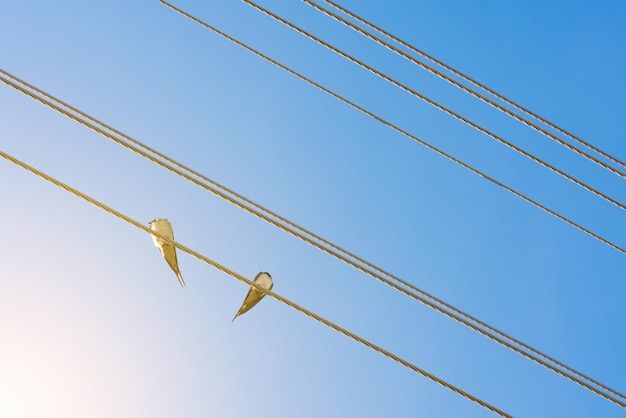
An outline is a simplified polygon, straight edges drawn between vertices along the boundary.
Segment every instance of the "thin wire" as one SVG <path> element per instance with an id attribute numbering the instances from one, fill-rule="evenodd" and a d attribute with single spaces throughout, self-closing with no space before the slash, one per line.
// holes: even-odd
<path id="1" fill-rule="evenodd" d="M 43 96 L 49 97 L 51 100 L 38 96 L 4 77 L 0 77 L 1 81 L 22 93 L 70 118 L 80 124 L 102 135 L 116 143 L 140 155 L 158 165 L 229 202 L 309 244 L 389 286 L 462 324 L 496 342 L 574 382 L 626 408 L 626 405 L 598 391 L 587 383 L 556 368 L 543 360 L 523 351 L 499 337 L 490 334 L 484 330 L 452 312 L 447 311 L 431 301 L 413 293 L 406 289 L 401 287 L 350 259 L 326 247 L 295 230 L 290 229 L 265 214 L 245 205 L 229 196 L 226 192 L 234 193 L 220 185 L 221 191 L 209 184 L 204 183 L 193 177 L 135 147 L 129 142 L 146 149 L 150 148 L 123 134 L 119 133 L 120 136 L 125 137 L 128 143 L 105 130 L 110 130 L 116 132 L 113 128 L 93 118 L 4 71 L 0 69 L 1 73 L 6 75 L 17 82 L 30 87 Z M 336 246 L 331 246 L 360 261 L 359 258 Z M 201 178 L 207 178 L 175 162 L 188 171 Z M 418 289 L 419 292 L 432 299 L 437 301 L 439 300 Z M 396 279 L 401 283 L 413 287 L 406 282 Z M 470 315 L 462 314 L 466 317 L 473 319 Z M 297 229 L 308 232 L 299 226 Z M 83 119 L 72 112 L 82 115 Z M 71 111 L 64 109 L 58 105 L 65 107 Z M 210 183 L 214 183 L 210 179 L 206 180 Z M 255 204 L 267 212 L 271 212 Z M 248 200 L 240 196 L 241 200 Z M 164 159 L 170 159 L 164 155 Z M 60 104 L 55 105 L 52 101 Z M 316 236 L 310 232 L 309 235 Z M 154 151 L 158 155 L 162 155 Z"/>
<path id="2" fill-rule="evenodd" d="M 163 0 L 159 0 L 162 4 L 241 47 L 328 94 L 353 108 L 378 121 L 421 144 L 429 149 L 503 188 L 515 195 L 572 226 L 582 231 L 626 255 L 626 250 L 583 227 L 493 178 L 435 147 L 362 107 L 266 55 L 177 7 Z M 564 377 L 576 383 L 608 400 L 626 409 L 625 403 L 591 386 L 587 383 L 556 368 L 502 341 L 501 344 Z M 500 343 L 499 339 L 472 325 L 439 307 L 432 306 L 429 302 L 421 299 L 415 293 L 410 296 L 495 341 Z M 379 280 L 395 288 L 394 286 L 372 271 L 366 271 L 350 262 L 345 261 L 354 267 Z M 575 371 L 575 374 L 593 383 L 595 381 Z M 625 400 L 624 396 L 615 391 L 609 390 Z M 550 359 L 547 355 L 539 353 L 543 358 Z M 337 255 L 333 254 L 336 258 L 344 260 Z M 396 276 L 389 275 L 392 279 Z M 420 289 L 413 288 L 423 293 Z M 322 251 L 328 252 L 328 248 Z"/>
<path id="3" fill-rule="evenodd" d="M 435 75 L 449 82 L 455 86 L 510 116 L 529 127 L 554 140 L 571 150 L 605 168 L 621 177 L 626 179 L 626 174 L 565 141 L 533 123 L 504 107 L 422 62 L 410 55 L 332 12 L 309 0 L 301 0 L 319 11 L 365 36 L 371 40 L 387 48 Z M 498 335 L 549 361 L 578 376 L 625 400 L 626 397 L 606 386 L 580 373 L 564 364 L 509 336 L 475 318 L 469 317 L 463 312 L 430 295 L 425 295 L 445 307 L 477 323 Z M 421 290 L 381 269 L 357 257 L 349 254 L 360 262 L 382 274 L 383 274 L 421 294 L 425 294 Z M 323 0 L 362 23 L 372 27 L 369 23 L 343 8 L 330 0 Z M 390 37 L 398 42 L 404 43 L 389 34 Z M 608 156 L 613 160 L 621 163 L 620 161 Z M 436 62 L 446 68 L 445 64 Z M 496 97 L 500 98 L 498 94 L 493 92 Z M 542 118 L 535 117 L 545 123 Z M 332 243 L 324 242 L 326 244 L 332 246 Z M 508 99 L 502 97 L 507 103 Z M 599 154 L 605 155 L 600 150 Z M 453 69 L 449 69 L 458 75 Z M 548 122 L 549 126 L 554 127 Z"/>
<path id="4" fill-rule="evenodd" d="M 487 97 L 457 81 L 452 78 L 410 55 L 380 38 L 374 35 L 327 9 L 317 4 L 310 0 L 301 0 L 315 9 L 356 31 L 373 41 L 417 65 L 421 68 L 442 79 L 450 83 L 456 87 L 478 99 L 502 112 L 532 129 L 553 140 L 572 151 L 606 169 L 626 180 L 626 174 L 618 169 L 591 155 L 521 116 L 497 103 Z"/>
<path id="5" fill-rule="evenodd" d="M 397 290 L 394 286 L 376 273 L 381 274 L 417 293 L 408 296 L 414 299 L 462 324 L 476 330 L 464 322 L 459 320 L 459 316 L 473 323 L 490 331 L 508 342 L 522 347 L 532 353 L 529 358 L 533 361 L 552 370 L 547 364 L 537 360 L 537 356 L 566 370 L 584 380 L 602 388 L 626 401 L 626 397 L 537 350 L 500 331 L 407 282 L 385 271 L 352 253 L 342 248 L 235 192 L 223 186 L 190 168 L 175 161 L 167 156 L 128 136 L 30 84 L 0 69 L 0 73 L 6 76 L 15 82 L 27 87 L 47 99 L 67 109 L 92 123 L 105 129 L 122 138 L 113 141 L 123 146 L 121 142 L 126 141 L 160 158 L 170 164 L 204 181 L 203 189 L 208 191 L 267 222 L 317 248 Z M 0 76 L 0 80 L 30 97 L 35 98 L 27 90 L 7 81 Z M 49 106 L 48 100 L 35 99 L 59 112 L 58 106 Z M 500 340 L 482 332 L 477 331 L 498 343 L 503 344 Z M 248 207 L 242 206 L 230 197 L 231 195 L 245 203 Z M 318 243 L 312 242 L 311 238 L 324 244 L 327 248 L 320 248 Z M 448 310 L 453 313 L 441 312 L 441 306 Z M 88 128 L 92 129 L 90 125 L 79 122 Z M 367 269 L 355 264 L 355 262 L 364 265 Z M 223 193 L 217 193 L 213 188 L 219 189 Z M 125 147 L 134 152 L 133 147 Z M 176 174 L 180 175 L 177 171 L 169 170 Z M 272 217 L 283 223 L 277 223 Z M 144 154 L 139 153 L 142 157 L 147 158 Z M 427 302 L 421 296 L 429 299 Z M 439 303 L 439 307 L 432 306 Z"/>
<path id="6" fill-rule="evenodd" d="M 249 212 L 287 232 L 305 241 L 319 249 L 341 260 L 363 272 L 377 279 L 399 291 L 423 303 L 432 308 L 482 334 L 514 351 L 557 373 L 582 386 L 616 403 L 621 406 L 625 407 L 625 405 L 609 397 L 593 388 L 573 377 L 565 374 L 561 371 L 546 363 L 520 350 L 516 347 L 510 345 L 500 339 L 489 334 L 474 325 L 469 323 L 461 318 L 455 317 L 455 315 L 450 313 L 428 301 L 424 300 L 417 295 L 412 294 L 405 289 L 399 288 L 394 284 L 389 282 L 372 271 L 365 269 L 361 266 L 357 265 L 352 261 L 348 260 L 326 248 L 322 247 L 317 243 L 313 242 L 305 237 L 302 237 L 301 235 L 287 229 L 283 226 L 274 222 L 261 214 L 255 213 L 250 209 L 243 206 L 238 202 L 232 200 L 217 191 L 211 189 L 208 185 L 198 183 L 198 181 L 187 176 L 168 166 L 163 164 L 162 162 L 156 161 L 143 153 L 139 152 L 128 144 L 119 144 L 139 154 L 165 168 L 201 187 L 217 195 L 243 209 Z M 41 100 L 41 98 L 36 97 L 11 83 L 6 80 L 2 80 L 6 84 L 18 90 L 40 102 L 65 115 L 91 129 L 118 143 L 120 143 L 118 139 L 112 137 L 108 134 L 101 131 L 100 129 L 90 126 L 83 121 L 79 120 L 74 116 L 65 111 L 59 109 Z M 395 280 L 408 286 L 422 293 L 436 301 L 438 301 L 438 299 L 393 276 L 388 273 L 385 274 Z M 440 301 L 443 305 L 447 305 L 452 309 L 471 319 L 472 317 L 459 311 Z M 348 255 L 352 255 L 350 253 L 344 250 L 331 244 L 331 246 Z M 361 261 L 372 267 L 377 269 L 376 267 L 362 260 Z M 551 213 L 550 210 L 539 205 L 539 207 Z M 514 192 L 514 191 L 501 184 L 500 185 L 510 191 Z M 581 376 L 593 382 L 593 380 L 579 374 Z M 356 108 L 369 114 L 363 109 L 356 107 Z M 549 359 L 551 358 L 541 354 L 544 358 Z M 411 135 L 399 130 L 400 132 L 410 136 Z M 467 168 L 475 172 L 472 168 L 467 166 Z M 360 260 L 357 256 L 353 256 L 355 259 Z M 311 236 L 316 237 L 315 234 L 310 233 Z M 506 338 L 506 334 L 499 333 Z M 560 218 L 569 223 L 567 219 Z M 517 341 L 509 337 L 513 342 Z M 394 127 L 397 131 L 400 128 Z M 558 218 L 561 215 L 555 214 Z M 387 122 L 380 120 L 384 123 L 388 124 Z M 474 320 L 479 323 L 481 322 L 475 319 Z M 380 271 L 385 273 L 383 270 L 378 269 Z M 375 114 L 371 116 L 376 118 Z M 492 181 L 495 180 L 486 177 Z M 607 244 L 613 246 L 610 242 Z M 593 233 L 587 232 L 594 236 Z M 306 231 L 299 227 L 297 228 Z M 532 203 L 534 201 L 528 200 Z M 445 156 L 447 154 L 441 154 Z M 481 172 L 477 172 L 478 175 Z M 621 251 L 624 252 L 623 248 Z M 320 85 L 319 87 L 323 89 Z"/>
<path id="7" fill-rule="evenodd" d="M 455 163 L 477 175 L 503 188 L 516 196 L 541 209 L 551 215 L 607 245 L 623 254 L 626 254 L 626 249 L 617 245 L 584 227 L 550 209 L 510 187 L 441 150 L 368 110 L 290 68 L 242 42 L 212 26 L 190 14 L 163 0 L 157 0 L 161 3 L 182 15 L 234 43 L 239 46 L 313 86 L 353 108 L 387 126 L 399 133 L 411 139 L 432 151 Z"/>
<path id="8" fill-rule="evenodd" d="M 152 230 L 141 223 L 64 183 L 29 165 L 0 150 L 0 156 L 84 200 L 142 230 L 158 237 L 179 249 L 210 265 L 220 271 L 266 294 L 284 304 L 377 352 L 387 357 L 456 393 L 503 417 L 513 417 L 503 411 L 434 375 L 421 368 L 360 336 L 285 298 L 276 293 L 264 289 L 259 285 L 230 269 L 207 257 L 191 249 Z"/>
<path id="9" fill-rule="evenodd" d="M 446 64 L 409 43 L 399 38 L 334 2 L 330 0 L 323 0 L 360 23 L 380 33 L 413 52 L 427 59 L 443 68 L 458 77 L 483 90 L 509 105 L 520 111 L 573 140 L 581 144 L 607 159 L 625 168 L 626 168 L 626 163 L 578 137 L 537 114 L 493 90 L 474 79 L 455 69 Z"/>
<path id="10" fill-rule="evenodd" d="M 344 52 L 257 4 L 249 0 L 242 0 L 246 3 L 283 24 L 354 63 L 375 74 L 387 81 L 417 97 L 507 146 L 585 189 L 622 209 L 626 210 L 626 206 L 620 202 L 608 196 L 520 148 L 436 102 L 400 83 L 390 77 Z M 624 395 L 596 381 L 552 358 L 525 344 L 474 318 L 438 299 L 428 295 L 434 300 L 454 312 L 472 320 L 499 336 L 504 337 L 546 360 L 550 361 L 571 373 L 613 394 L 622 399 L 626 400 Z M 531 200 L 502 184 L 497 182 L 501 186 L 520 197 L 558 217 L 573 226 L 573 222 Z M 364 261 L 365 265 L 378 271 L 416 291 L 422 293 L 422 291 L 406 283 L 368 263 Z M 588 389 L 621 406 L 626 408 L 626 404 L 589 387 L 583 385 Z M 575 148 L 573 149 L 577 151 L 604 166 L 602 162 Z M 621 176 L 624 174 L 610 166 L 605 167 Z M 458 162 L 463 166 L 482 176 L 487 177 L 462 163 Z M 579 381 L 568 376 L 564 376 L 579 384 Z M 307 0 L 302 0 L 316 7 L 317 5 Z M 541 131 L 552 137 L 550 133 L 537 127 Z M 349 102 L 352 107 L 357 107 Z M 347 103 L 347 100 L 339 99 Z M 395 126 L 391 127 L 399 131 Z M 382 120 L 375 116 L 377 120 Z"/>
<path id="11" fill-rule="evenodd" d="M 416 97 L 473 128 L 521 154 L 535 162 L 567 179 L 582 188 L 609 202 L 626 211 L 626 206 L 615 199 L 592 187 L 552 165 L 517 146 L 492 132 L 420 93 L 403 84 L 363 62 L 328 43 L 255 3 L 250 0 L 242 0 L 242 1 L 268 16 L 323 46 L 383 79 L 391 84 Z"/>

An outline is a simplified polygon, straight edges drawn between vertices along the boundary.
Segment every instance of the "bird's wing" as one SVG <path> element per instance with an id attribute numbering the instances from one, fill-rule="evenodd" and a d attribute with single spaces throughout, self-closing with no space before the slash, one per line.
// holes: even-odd
<path id="1" fill-rule="evenodd" d="M 176 253 L 176 249 L 173 245 L 165 243 L 161 248 L 160 246 L 163 256 L 170 267 L 176 275 L 182 287 L 185 287 L 185 283 L 181 273 L 180 272 L 178 265 L 177 257 Z"/>
<path id="2" fill-rule="evenodd" d="M 253 307 L 263 298 L 264 294 L 260 292 L 255 288 L 251 287 L 248 292 L 241 306 L 232 321 L 237 317 L 247 312 Z"/>

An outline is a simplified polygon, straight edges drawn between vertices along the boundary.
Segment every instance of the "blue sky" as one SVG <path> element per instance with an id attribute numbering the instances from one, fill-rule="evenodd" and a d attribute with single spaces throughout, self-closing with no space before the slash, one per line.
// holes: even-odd
<path id="1" fill-rule="evenodd" d="M 61 99 L 474 316 L 619 391 L 626 392 L 623 329 L 626 257 L 161 5 L 157 0 L 101 3 L 25 1 L 0 3 L 1 68 Z M 269 298 L 231 324 L 247 289 L 242 284 L 181 252 L 177 257 L 188 287 L 182 290 L 148 235 L 5 161 L 0 164 L 5 239 L 1 240 L 0 321 L 0 416 L 15 417 L 295 417 L 488 417 L 488 411 Z M 271 272 L 276 292 L 316 312 L 517 417 L 620 417 L 626 411 L 467 329 L 135 155 L 6 86 L 0 90 L 0 148 L 142 222 L 165 216 L 173 223 L 176 240 L 250 278 L 260 271 Z M 623 122 L 626 63 L 626 4 L 616 1 L 436 2 L 344 0 L 341 4 L 617 157 L 626 161 Z M 622 211 L 412 97 L 238 1 L 180 2 L 173 3 L 623 247 L 626 224 Z M 626 201 L 623 181 L 334 22 L 300 1 L 265 0 L 259 3 L 619 200 Z"/>

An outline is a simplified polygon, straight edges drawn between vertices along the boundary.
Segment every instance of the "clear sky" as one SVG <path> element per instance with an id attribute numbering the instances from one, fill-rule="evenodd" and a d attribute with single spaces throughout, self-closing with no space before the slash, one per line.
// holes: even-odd
<path id="1" fill-rule="evenodd" d="M 447 160 L 154 1 L 0 1 L 0 67 L 543 352 L 621 392 L 626 392 L 625 282 L 626 256 Z M 268 297 L 231 324 L 248 288 L 183 252 L 177 256 L 187 287 L 183 290 L 147 234 L 3 160 L 0 164 L 2 238 L 0 245 L 0 416 L 13 418 L 144 417 L 488 417 L 494 414 Z M 2 84 L 0 91 L 0 148 L 146 224 L 158 216 L 171 220 L 177 240 L 247 277 L 266 270 L 272 274 L 276 292 L 316 312 L 513 415 L 525 417 L 624 417 L 626 411 L 446 318 L 147 161 Z M 340 0 L 343 5 L 621 159 L 626 160 L 624 113 L 626 106 L 626 3 L 622 1 L 374 1 Z M 397 89 L 237 0 L 175 1 L 177 5 L 614 242 L 626 247 L 624 212 Z M 625 203 L 624 181 L 517 123 L 297 1 L 264 0 L 259 3 Z"/>

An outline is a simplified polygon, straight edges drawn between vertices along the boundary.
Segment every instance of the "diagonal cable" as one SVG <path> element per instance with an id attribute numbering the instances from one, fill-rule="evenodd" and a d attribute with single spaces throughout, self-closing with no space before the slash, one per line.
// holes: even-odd
<path id="1" fill-rule="evenodd" d="M 626 163 L 591 144 L 578 137 L 528 109 L 513 101 L 465 74 L 455 69 L 432 56 L 365 19 L 352 12 L 333 1 L 329 0 L 322 0 L 334 7 L 363 25 L 382 34 L 402 46 L 416 54 L 438 65 L 461 79 L 490 94 L 508 105 L 529 116 L 539 121 L 549 127 L 575 141 L 614 163 L 626 169 Z"/>
<path id="2" fill-rule="evenodd" d="M 552 365 L 534 356 L 523 351 L 499 337 L 492 335 L 469 321 L 439 306 L 433 302 L 398 285 L 379 275 L 375 271 L 368 269 L 351 259 L 344 256 L 352 254 L 335 246 L 343 255 L 332 249 L 324 246 L 307 236 L 276 221 L 267 215 L 272 213 L 264 209 L 266 213 L 261 213 L 253 208 L 248 207 L 225 193 L 230 191 L 222 186 L 216 187 L 211 184 L 218 184 L 208 179 L 208 184 L 203 182 L 152 156 L 138 148 L 150 149 L 139 142 L 118 132 L 61 101 L 49 95 L 0 69 L 1 73 L 17 82 L 30 87 L 49 99 L 38 96 L 4 77 L 0 77 L 1 81 L 26 95 L 117 143 L 181 177 L 271 224 L 361 271 L 386 284 L 398 291 L 430 307 L 502 345 L 543 366 L 593 391 L 586 382 L 568 375 Z M 174 164 L 189 171 L 194 175 L 202 178 L 206 178 L 175 162 Z M 128 139 L 125 141 L 110 133 L 109 129 Z M 411 285 L 387 273 L 391 278 L 407 285 Z M 419 291 L 425 296 L 437 300 L 423 291 Z M 625 408 L 626 404 L 617 403 Z M 75 114 L 84 115 L 80 118 Z M 246 198 L 238 195 L 241 200 Z M 307 231 L 302 228 L 298 227 L 302 231 Z M 603 397 L 602 392 L 597 392 Z M 473 317 L 463 314 L 469 318 Z M 356 260 L 361 260 L 354 256 Z"/>
<path id="3" fill-rule="evenodd" d="M 318 235 L 294 223 L 274 212 L 225 187 L 205 176 L 132 138 L 28 83 L 0 69 L 0 81 L 7 82 L 2 75 L 12 80 L 10 86 L 47 106 L 50 101 L 58 106 L 50 107 L 58 112 L 61 107 L 66 109 L 94 125 L 98 126 L 118 137 L 114 142 L 124 146 L 124 141 L 137 147 L 194 177 L 201 180 L 204 184 L 204 189 L 257 217 L 292 235 L 382 282 L 389 285 L 380 275 L 410 289 L 413 293 L 411 297 L 464 325 L 469 326 L 464 322 L 458 321 L 459 317 L 477 326 L 486 329 L 488 333 L 479 332 L 501 345 L 501 341 L 486 334 L 491 333 L 514 346 L 518 346 L 530 353 L 530 359 L 536 362 L 538 358 L 563 369 L 586 382 L 599 387 L 626 401 L 623 395 L 524 343 L 508 335 L 432 295 L 338 246 Z M 41 98 L 37 98 L 18 84 L 22 85 L 38 94 Z M 443 312 L 434 305 L 441 307 L 450 313 Z M 156 162 L 142 154 L 138 154 L 154 162 Z M 547 367 L 542 361 L 537 363 Z M 125 147 L 135 152 L 134 148 Z M 319 243 L 327 248 L 320 248 Z M 91 128 L 90 123 L 84 126 Z M 179 176 L 178 172 L 172 171 Z"/>
<path id="4" fill-rule="evenodd" d="M 282 69 L 292 75 L 304 81 L 357 110 L 417 142 L 440 155 L 505 189 L 513 194 L 585 233 L 626 255 L 626 250 L 576 223 L 491 177 L 433 146 L 340 95 L 253 48 L 177 7 L 163 0 L 158 1 L 182 15 L 252 53 Z M 588 383 L 595 384 L 622 399 L 626 400 L 623 395 L 568 367 L 562 366 L 566 371 L 570 371 L 574 376 L 567 376 L 560 370 L 555 370 L 553 366 L 531 356 L 532 360 L 565 377 L 608 400 L 626 408 L 626 404 L 622 401 L 618 400 L 596 388 L 590 387 Z M 485 327 L 494 331 L 498 334 L 525 347 L 542 358 L 553 362 L 558 365 L 563 364 L 514 339 L 489 326 Z M 453 313 L 441 312 L 454 319 L 454 312 L 461 312 L 452 307 Z M 430 297 L 434 300 L 439 300 L 412 286 L 408 286 Z M 506 346 L 524 356 L 528 357 L 528 353 L 520 353 L 519 349 Z M 480 324 L 485 324 L 470 316 L 463 315 L 474 320 Z M 370 271 L 369 275 L 381 280 Z M 396 279 L 393 275 L 388 274 L 389 278 Z M 587 381 L 582 382 L 576 376 Z M 477 331 L 484 335 L 482 331 Z M 377 268 L 368 263 L 372 267 Z"/>
<path id="5" fill-rule="evenodd" d="M 454 316 L 449 313 L 443 311 L 439 308 L 431 305 L 431 304 L 426 301 L 420 299 L 414 295 L 409 295 L 412 297 L 429 306 L 454 319 L 471 328 L 492 339 L 495 341 L 500 343 L 506 346 L 516 352 L 542 365 L 569 379 L 574 381 L 579 384 L 595 392 L 592 388 L 589 388 L 580 382 L 575 379 L 573 379 L 569 376 L 567 376 L 560 371 L 553 368 L 541 361 L 539 361 L 535 358 L 529 357 L 529 355 L 525 353 L 521 352 L 515 347 L 511 347 L 511 346 L 504 343 L 498 339 L 485 333 L 485 332 L 475 328 L 475 327 L 461 320 L 460 322 L 458 318 L 454 318 Z M 365 272 L 371 276 L 385 282 L 382 278 L 377 276 L 371 271 L 367 271 L 363 270 L 363 268 L 359 266 L 356 266 L 343 258 L 338 256 L 335 254 L 331 254 L 343 261 L 364 272 Z M 408 286 L 418 290 L 419 291 L 420 290 L 407 283 L 402 281 L 387 273 L 392 279 L 395 279 L 402 283 L 406 284 Z M 326 249 L 322 248 L 320 248 L 318 244 L 308 241 L 307 242 L 328 253 L 330 252 Z M 232 203 L 245 210 L 246 210 L 251 213 L 249 209 L 244 208 L 239 204 L 236 202 L 231 201 L 231 203 Z M 214 191 L 210 190 L 204 185 L 205 186 L 201 186 L 210 191 L 223 198 L 225 197 Z M 580 376 L 591 381 L 591 382 L 595 382 L 591 379 L 587 378 L 583 375 L 576 373 Z M 270 222 L 272 221 L 270 221 L 257 214 L 260 218 Z M 437 301 L 439 300 L 435 298 L 429 295 L 427 295 L 433 299 L 433 300 Z M 550 359 L 550 358 L 540 353 L 539 354 L 545 358 Z M 387 284 L 395 288 L 396 288 L 393 284 L 387 283 L 385 284 Z M 275 225 L 284 230 L 285 230 L 283 226 Z M 402 289 L 397 289 L 404 293 L 406 294 L 406 292 L 401 290 Z M 481 322 L 479 321 L 474 318 L 471 319 L 473 319 L 479 323 Z M 454 310 L 464 315 L 463 313 L 457 310 Z M 158 164 L 162 166 L 164 166 L 158 162 L 155 162 Z M 290 231 L 286 231 L 292 233 L 292 235 L 296 235 L 292 232 Z M 189 180 L 197 184 L 198 183 L 193 181 L 187 178 Z M 506 336 L 506 334 L 499 333 L 502 335 Z M 41 101 L 40 99 L 35 98 L 36 100 Z M 605 396 L 603 394 L 599 393 L 601 396 Z M 466 315 L 468 318 L 472 318 L 471 317 Z M 516 340 L 512 339 L 511 340 L 515 342 Z M 102 133 L 97 130 L 95 131 L 101 133 Z M 359 109 L 357 106 L 357 109 L 361 110 L 363 109 Z M 68 116 L 74 118 L 69 115 L 65 115 Z M 472 169 L 469 167 L 465 167 L 470 169 Z M 301 237 L 300 237 L 298 238 L 305 239 Z M 60 112 L 64 114 L 66 113 L 62 112 Z M 340 249 L 341 251 L 346 252 Z M 493 330 L 493 328 L 489 327 L 490 328 Z M 81 122 L 79 121 L 79 123 L 83 123 Z M 370 266 L 372 265 L 368 263 Z M 179 174 L 180 176 L 180 173 L 176 173 Z M 622 404 L 619 405 L 623 406 Z"/>
<path id="6" fill-rule="evenodd" d="M 354 30 L 371 40 L 399 55 L 409 61 L 417 65 L 421 68 L 446 81 L 465 92 L 511 117 L 517 121 L 549 138 L 572 151 L 583 157 L 608 170 L 626 180 L 626 173 L 582 150 L 534 123 L 512 111 L 474 90 L 448 76 L 389 43 L 327 9 L 310 0 L 301 0 L 315 9 Z"/>
<path id="7" fill-rule="evenodd" d="M 626 211 L 626 205 L 598 190 L 530 153 L 483 127 L 457 113 L 398 81 L 339 49 L 270 11 L 255 3 L 250 0 L 242 0 L 242 1 L 268 16 L 301 34 L 381 78 L 393 85 L 421 100 L 486 135 L 546 168 L 563 177 L 584 189 Z"/>
<path id="8" fill-rule="evenodd" d="M 288 233 L 382 282 L 410 297 L 478 332 L 498 343 L 573 381 L 586 387 L 585 382 L 571 377 L 555 368 L 550 364 L 515 347 L 516 340 L 498 331 L 502 338 L 492 335 L 479 327 L 482 322 L 458 310 L 410 284 L 382 270 L 306 230 L 288 221 L 286 222 L 297 227 L 292 229 L 271 218 L 285 219 L 237 194 L 238 198 L 251 205 L 247 206 L 228 195 L 235 193 L 222 186 L 214 187 L 217 183 L 153 150 L 157 154 L 183 168 L 187 174 L 139 149 L 142 148 L 150 150 L 150 148 L 76 109 L 21 80 L 13 76 L 7 75 L 14 80 L 30 87 L 44 97 L 40 97 L 15 83 L 0 76 L 2 81 L 19 91 L 81 124 L 170 171 L 193 183 Z M 376 273 L 374 269 L 378 270 L 388 277 L 403 285 L 413 289 L 418 293 L 413 293 L 401 287 Z M 330 246 L 326 247 L 315 241 L 315 237 Z M 442 304 L 453 311 L 451 313 L 437 304 Z M 202 182 L 188 174 L 207 180 Z M 359 262 L 373 267 L 369 269 L 363 266 Z M 1 74 L 9 74 L 4 71 L 0 69 Z M 540 353 L 546 360 L 550 358 Z M 475 325 L 471 321 L 477 322 L 479 326 Z M 107 131 L 115 132 L 115 135 Z M 507 339 L 514 344 L 508 343 Z"/>
<path id="9" fill-rule="evenodd" d="M 499 181 L 480 171 L 447 153 L 441 150 L 370 111 L 318 83 L 244 43 L 175 6 L 163 0 L 157 0 L 161 3 L 184 16 L 241 47 L 322 91 L 373 119 L 383 124 L 418 143 L 441 156 L 455 163 L 477 175 L 501 187 L 516 196 L 546 212 L 551 215 L 620 252 L 626 255 L 626 249 L 606 239 L 586 228 L 565 217 Z"/>
<path id="10" fill-rule="evenodd" d="M 152 230 L 143 224 L 66 184 L 27 164 L 0 150 L 0 156 L 13 163 L 88 202 L 147 233 L 157 236 L 177 248 L 210 265 L 220 271 L 260 291 L 303 314 L 354 340 L 386 357 L 391 359 L 438 384 L 470 400 L 502 417 L 512 417 L 512 416 L 477 397 L 472 395 L 400 357 L 360 336 L 285 298 L 276 293 L 264 289 L 257 284 L 232 270 L 205 256 L 191 249 Z"/>

